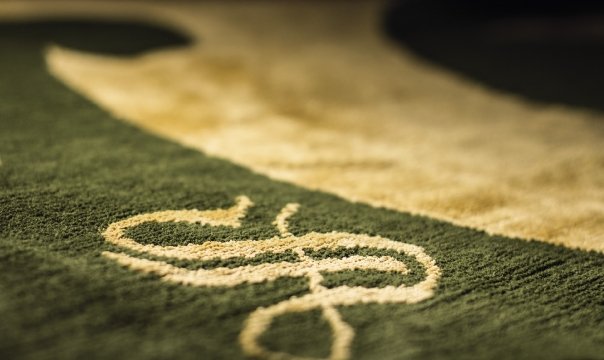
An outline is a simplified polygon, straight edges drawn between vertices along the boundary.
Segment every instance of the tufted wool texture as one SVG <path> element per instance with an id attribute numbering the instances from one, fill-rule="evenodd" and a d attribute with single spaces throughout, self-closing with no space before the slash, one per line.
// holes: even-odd
<path id="1" fill-rule="evenodd" d="M 128 236 L 143 244 L 171 246 L 218 241 L 268 240 L 280 234 L 273 220 L 288 203 L 301 204 L 289 220 L 289 233 L 300 237 L 313 232 L 328 233 L 333 231 L 382 237 L 423 248 L 438 265 L 441 275 L 432 297 L 413 304 L 372 303 L 337 306 L 337 311 L 355 332 L 349 356 L 360 359 L 604 359 L 604 256 L 601 252 L 576 250 L 544 243 L 502 237 L 428 218 L 346 201 L 335 196 L 275 181 L 222 159 L 214 158 L 159 138 L 116 119 L 54 79 L 46 69 L 43 54 L 48 43 L 99 53 L 130 55 L 167 46 L 184 45 L 190 40 L 165 28 L 134 22 L 66 21 L 39 21 L 31 23 L 0 23 L 0 237 L 0 359 L 35 359 L 126 358 L 235 359 L 247 356 L 237 342 L 246 320 L 254 310 L 307 294 L 311 285 L 305 277 L 285 277 L 259 283 L 244 283 L 231 287 L 196 287 L 162 281 L 159 276 L 133 271 L 101 255 L 104 251 L 117 252 L 124 250 L 105 241 L 102 234 L 110 224 L 136 215 L 164 210 L 229 208 L 242 193 L 253 201 L 239 227 L 213 226 L 179 222 L 166 223 L 148 222 L 128 230 Z M 292 355 L 326 357 L 331 345 L 330 327 L 318 310 L 285 314 L 275 319 L 260 339 L 264 347 Z M 407 263 L 408 274 L 401 277 L 385 271 L 349 270 L 323 274 L 322 287 L 333 288 L 343 285 L 380 288 L 421 282 L 423 269 L 411 259 L 399 257 Z M 298 261 L 298 253 L 266 253 L 248 258 L 179 260 L 171 264 L 188 269 L 236 268 L 247 265 Z M 335 259 L 353 256 L 400 256 L 389 251 L 339 248 L 308 251 L 305 255 L 313 259 Z"/>

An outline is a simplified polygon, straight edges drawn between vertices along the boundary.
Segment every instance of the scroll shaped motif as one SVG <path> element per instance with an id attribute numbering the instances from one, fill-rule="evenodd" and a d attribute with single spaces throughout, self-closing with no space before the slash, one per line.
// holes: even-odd
<path id="1" fill-rule="evenodd" d="M 280 232 L 280 236 L 264 240 L 226 241 L 208 241 L 201 244 L 192 244 L 176 246 L 163 246 L 139 243 L 127 237 L 126 230 L 147 222 L 183 222 L 214 226 L 222 225 L 237 228 L 249 207 L 253 205 L 247 196 L 239 196 L 236 200 L 236 205 L 228 209 L 204 210 L 169 210 L 138 215 L 110 224 L 102 234 L 108 242 L 129 250 L 159 256 L 177 259 L 203 260 L 238 258 L 251 258 L 267 252 L 278 253 L 289 251 L 296 253 L 300 261 L 241 266 L 236 268 L 221 267 L 212 269 L 191 270 L 174 266 L 165 262 L 138 258 L 124 253 L 102 252 L 104 256 L 134 270 L 159 276 L 164 281 L 191 286 L 213 286 L 230 287 L 245 283 L 257 283 L 274 280 L 280 277 L 306 277 L 309 281 L 310 292 L 304 296 L 293 297 L 270 306 L 258 308 L 250 314 L 239 337 L 240 344 L 247 355 L 271 359 L 297 359 L 294 355 L 268 350 L 259 341 L 260 336 L 268 329 L 275 318 L 286 313 L 301 312 L 319 309 L 332 328 L 333 337 L 329 359 L 346 359 L 350 357 L 350 350 L 354 335 L 354 329 L 342 319 L 337 307 L 359 304 L 376 303 L 417 303 L 432 296 L 440 275 L 440 270 L 433 259 L 420 246 L 393 241 L 382 237 L 340 232 L 322 233 L 313 232 L 300 236 L 289 233 L 287 220 L 299 209 L 299 204 L 288 204 L 281 210 L 274 223 Z M 409 271 L 403 262 L 390 256 L 364 256 L 354 255 L 342 258 L 314 259 L 305 254 L 305 249 L 335 249 L 340 248 L 362 248 L 390 250 L 415 258 L 425 271 L 424 279 L 411 286 L 402 285 L 371 288 L 344 285 L 326 289 L 322 284 L 322 273 L 349 270 L 370 269 L 405 274 Z"/>

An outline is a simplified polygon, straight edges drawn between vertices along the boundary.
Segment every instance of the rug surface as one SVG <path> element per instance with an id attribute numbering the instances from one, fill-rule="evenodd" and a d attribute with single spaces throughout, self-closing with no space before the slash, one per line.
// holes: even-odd
<path id="1" fill-rule="evenodd" d="M 294 358 L 368 359 L 604 359 L 604 115 L 588 109 L 531 102 L 483 86 L 425 62 L 386 40 L 378 28 L 383 3 L 151 3 L 2 2 L 0 10 L 0 359 L 90 358 L 181 359 Z"/>

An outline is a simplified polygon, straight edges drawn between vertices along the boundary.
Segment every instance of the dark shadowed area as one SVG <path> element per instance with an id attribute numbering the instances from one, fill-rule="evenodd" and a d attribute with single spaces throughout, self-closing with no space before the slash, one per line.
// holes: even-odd
<path id="1" fill-rule="evenodd" d="M 600 1 L 549 1 L 541 0 L 519 1 L 506 1 L 500 0 L 484 2 L 468 0 L 410 0 L 394 2 L 385 14 L 385 29 L 390 37 L 423 58 L 488 86 L 541 102 L 563 104 L 594 109 L 600 111 L 604 110 L 604 92 L 601 87 L 604 81 L 604 3 Z"/>

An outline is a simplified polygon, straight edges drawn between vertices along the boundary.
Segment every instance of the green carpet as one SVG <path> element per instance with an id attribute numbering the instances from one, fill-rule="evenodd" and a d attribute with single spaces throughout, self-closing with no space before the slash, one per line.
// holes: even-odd
<path id="1" fill-rule="evenodd" d="M 142 213 L 172 209 L 213 209 L 231 207 L 237 195 L 246 195 L 254 202 L 239 228 L 203 226 L 179 223 L 146 223 L 130 230 L 128 235 L 142 243 L 168 245 L 234 240 L 263 240 L 279 235 L 272 221 L 286 203 L 300 203 L 300 210 L 290 219 L 290 231 L 296 235 L 334 231 L 377 236 L 420 246 L 435 260 L 442 274 L 433 297 L 414 304 L 359 304 L 337 308 L 356 333 L 351 348 L 354 359 L 604 359 L 604 254 L 500 237 L 426 218 L 347 202 L 336 197 L 277 182 L 220 159 L 212 158 L 153 136 L 117 120 L 62 85 L 48 74 L 43 59 L 44 46 L 54 43 L 82 50 L 126 55 L 164 46 L 185 44 L 187 40 L 178 34 L 143 24 L 86 22 L 42 22 L 34 24 L 4 23 L 0 27 L 0 359 L 92 358 L 179 359 L 227 359 L 246 358 L 237 340 L 249 313 L 310 291 L 306 277 L 284 277 L 272 281 L 228 287 L 195 287 L 160 281 L 157 276 L 132 271 L 100 255 L 104 251 L 122 251 L 106 242 L 101 234 L 111 223 Z M 330 328 L 318 311 L 287 314 L 276 319 L 261 339 L 266 348 L 300 356 L 326 357 L 331 345 Z M 386 272 L 359 270 L 326 273 L 323 285 L 329 288 L 344 284 L 378 288 L 421 282 L 423 269 L 410 261 L 408 275 L 401 277 Z M 233 258 L 174 263 L 185 268 L 211 268 L 298 261 L 294 253 L 268 253 L 252 259 Z M 361 249 L 312 252 L 313 258 L 335 258 L 369 253 Z"/>

